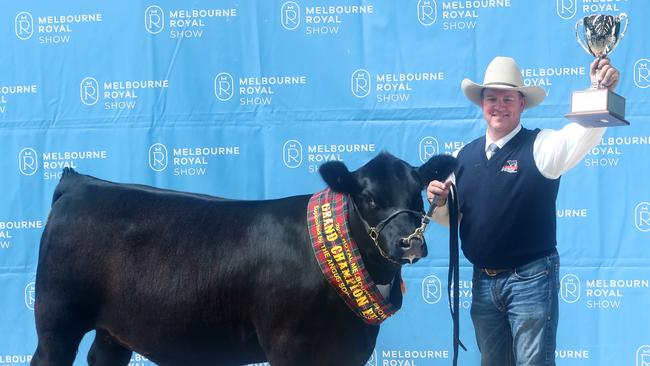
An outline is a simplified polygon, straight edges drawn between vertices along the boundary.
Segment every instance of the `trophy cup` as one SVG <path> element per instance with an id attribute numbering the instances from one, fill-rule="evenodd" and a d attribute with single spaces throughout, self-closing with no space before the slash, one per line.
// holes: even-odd
<path id="1" fill-rule="evenodd" d="M 571 101 L 571 113 L 565 115 L 565 117 L 586 127 L 604 127 L 630 125 L 625 119 L 625 98 L 605 88 L 596 80 L 592 79 L 592 83 L 590 89 L 579 91 L 573 91 Z M 597 58 L 606 58 L 618 44 L 624 35 L 627 28 L 629 18 L 624 12 L 617 16 L 600 14 L 587 16 L 577 21 L 575 27 L 576 36 L 580 44 L 585 51 Z M 626 19 L 622 32 L 621 30 L 622 19 Z M 584 43 L 580 34 L 584 34 Z M 582 24 L 582 32 L 578 32 Z"/>

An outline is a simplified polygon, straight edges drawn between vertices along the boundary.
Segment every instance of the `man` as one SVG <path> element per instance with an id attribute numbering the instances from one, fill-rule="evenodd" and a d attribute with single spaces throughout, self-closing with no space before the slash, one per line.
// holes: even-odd
<path id="1" fill-rule="evenodd" d="M 460 211 L 460 236 L 464 255 L 474 265 L 471 314 L 481 358 L 481 365 L 554 365 L 558 316 L 559 257 L 556 248 L 556 199 L 561 175 L 579 163 L 588 151 L 598 143 L 606 128 L 586 128 L 571 122 L 560 130 L 527 130 L 520 125 L 521 112 L 541 103 L 546 94 L 540 86 L 524 86 L 520 69 L 512 58 L 497 57 L 487 66 L 483 85 L 464 79 L 460 87 L 469 100 L 481 107 L 487 127 L 486 135 L 474 140 L 456 152 L 459 162 L 455 175 Z M 429 200 L 439 195 L 434 217 L 439 223 L 448 223 L 448 211 L 445 205 L 451 182 L 432 181 L 426 190 Z M 598 79 L 605 88 L 614 89 L 619 79 L 619 72 L 605 59 L 597 59 L 590 65 L 590 77 Z"/>

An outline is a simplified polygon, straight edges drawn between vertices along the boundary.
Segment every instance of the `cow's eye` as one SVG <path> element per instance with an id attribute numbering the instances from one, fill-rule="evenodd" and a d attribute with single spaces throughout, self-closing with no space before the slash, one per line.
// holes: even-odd
<path id="1" fill-rule="evenodd" d="M 368 198 L 368 207 L 371 209 L 376 209 L 377 207 L 377 205 L 373 198 Z"/>
<path id="2" fill-rule="evenodd" d="M 375 200 L 370 194 L 366 193 L 363 194 L 363 199 L 366 203 L 367 207 L 370 209 L 375 209 L 377 208 L 377 204 Z"/>

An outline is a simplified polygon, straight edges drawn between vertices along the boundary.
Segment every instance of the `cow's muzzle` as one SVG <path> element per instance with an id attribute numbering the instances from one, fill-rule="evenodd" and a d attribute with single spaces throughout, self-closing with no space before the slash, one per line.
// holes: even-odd
<path id="1" fill-rule="evenodd" d="M 423 256 L 424 240 L 423 234 L 429 221 L 428 217 L 421 212 L 407 209 L 401 209 L 394 212 L 386 218 L 382 220 L 374 227 L 369 225 L 360 212 L 353 200 L 351 200 L 359 218 L 362 222 L 366 230 L 382 257 L 391 262 L 398 265 L 405 263 L 411 263 Z M 416 215 L 422 219 L 421 226 L 415 229 L 413 233 L 399 240 L 400 246 L 404 253 L 400 261 L 391 258 L 381 247 L 379 243 L 380 233 L 394 218 L 404 213 Z"/>
<path id="2" fill-rule="evenodd" d="M 435 208 L 440 197 L 439 195 L 435 195 L 431 203 L 429 210 L 426 214 L 422 215 L 421 223 L 420 227 L 416 228 L 414 232 L 400 241 L 404 254 L 402 258 L 412 264 L 416 260 L 426 255 L 427 254 L 422 252 L 426 250 L 424 243 L 424 233 L 431 219 L 431 216 Z"/>
<path id="3" fill-rule="evenodd" d="M 401 259 L 410 264 L 412 264 L 420 258 L 426 255 L 425 241 L 423 236 L 424 230 L 419 226 L 413 233 L 406 237 L 400 239 L 400 246 L 404 252 Z"/>

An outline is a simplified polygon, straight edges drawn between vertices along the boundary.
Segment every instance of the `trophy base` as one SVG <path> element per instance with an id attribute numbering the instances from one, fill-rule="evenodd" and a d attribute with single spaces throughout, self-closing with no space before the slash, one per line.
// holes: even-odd
<path id="1" fill-rule="evenodd" d="M 596 111 L 572 113 L 565 114 L 566 118 L 583 126 L 584 127 L 606 127 L 625 126 L 629 126 L 630 124 L 627 120 L 606 110 L 601 111 Z"/>
<path id="2" fill-rule="evenodd" d="M 625 111 L 625 99 L 617 94 L 607 89 L 588 89 L 590 90 L 577 91 L 573 92 L 571 102 L 571 113 L 565 115 L 566 118 L 585 127 L 603 127 L 626 126 L 631 124 L 624 119 Z"/>

